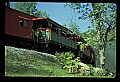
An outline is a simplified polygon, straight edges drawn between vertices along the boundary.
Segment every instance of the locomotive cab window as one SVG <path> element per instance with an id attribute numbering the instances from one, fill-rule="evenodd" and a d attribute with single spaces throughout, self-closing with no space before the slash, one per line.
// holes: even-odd
<path id="1" fill-rule="evenodd" d="M 24 27 L 28 27 L 28 22 L 30 19 L 20 16 L 19 17 L 19 25 Z"/>
<path id="2" fill-rule="evenodd" d="M 27 27 L 28 20 L 22 19 L 24 18 L 19 18 L 19 25 L 22 26 Z"/>

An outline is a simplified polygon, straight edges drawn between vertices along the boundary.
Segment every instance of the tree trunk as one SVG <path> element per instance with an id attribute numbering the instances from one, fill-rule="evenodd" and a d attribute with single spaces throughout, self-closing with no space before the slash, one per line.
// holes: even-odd
<path id="1" fill-rule="evenodd" d="M 99 51 L 100 59 L 100 66 L 101 68 L 105 68 L 105 48 L 104 47 L 100 47 Z"/>
<path id="2" fill-rule="evenodd" d="M 100 58 L 100 66 L 101 68 L 105 68 L 105 50 L 106 42 L 105 44 L 106 39 L 102 33 L 102 31 L 101 33 L 102 29 L 100 23 L 101 22 L 96 23 L 99 25 L 96 27 L 97 32 L 99 32 L 97 34 L 98 38 L 97 36 L 98 40 L 98 46 L 100 47 L 98 47 Z M 101 13 L 96 13 L 94 17 L 96 18 L 94 19 L 97 19 L 101 17 Z M 92 3 L 92 7 L 94 11 L 95 11 L 97 7 L 96 7 L 94 3 Z M 98 10 L 100 10 L 99 8 Z"/>
<path id="3" fill-rule="evenodd" d="M 100 58 L 100 66 L 101 68 L 105 68 L 105 53 L 106 43 L 106 39 L 102 34 L 100 29 L 98 29 L 98 42 L 99 48 L 98 46 Z"/>

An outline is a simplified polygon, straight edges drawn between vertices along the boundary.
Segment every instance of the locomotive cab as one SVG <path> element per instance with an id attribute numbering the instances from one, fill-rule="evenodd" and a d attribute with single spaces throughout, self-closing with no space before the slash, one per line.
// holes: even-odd
<path id="1" fill-rule="evenodd" d="M 39 28 L 37 29 L 39 42 L 40 42 L 40 40 L 44 42 L 46 42 L 47 37 L 46 39 L 47 35 L 45 34 L 47 33 L 46 28 Z"/>
<path id="2" fill-rule="evenodd" d="M 48 29 L 46 25 L 46 22 L 37 20 L 38 19 L 34 20 L 36 19 L 33 19 L 32 33 L 32 37 L 35 42 L 39 43 L 43 42 L 41 43 L 46 43 L 46 42 L 48 38 Z"/>

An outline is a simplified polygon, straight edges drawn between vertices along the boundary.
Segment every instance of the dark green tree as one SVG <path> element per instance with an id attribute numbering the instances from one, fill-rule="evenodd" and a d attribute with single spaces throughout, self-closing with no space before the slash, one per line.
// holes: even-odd
<path id="1" fill-rule="evenodd" d="M 37 17 L 48 17 L 49 19 L 49 16 L 45 11 L 37 10 L 36 5 L 38 4 L 35 2 L 16 2 L 14 5 L 14 7 L 15 9 L 28 14 L 33 15 Z"/>
<path id="2" fill-rule="evenodd" d="M 92 25 L 89 27 L 92 27 L 96 29 L 96 35 L 94 36 L 92 40 L 95 40 L 95 43 L 97 40 L 98 47 L 100 58 L 100 67 L 103 68 L 104 68 L 105 64 L 105 53 L 107 42 L 112 41 L 116 41 L 116 20 L 117 14 L 116 16 L 117 5 L 114 3 L 69 3 L 64 6 L 68 6 L 73 9 L 77 11 L 80 17 L 77 18 L 80 19 L 88 19 L 90 20 Z M 87 32 L 90 33 L 90 32 L 91 31 Z M 109 35 L 109 39 L 108 37 Z"/>

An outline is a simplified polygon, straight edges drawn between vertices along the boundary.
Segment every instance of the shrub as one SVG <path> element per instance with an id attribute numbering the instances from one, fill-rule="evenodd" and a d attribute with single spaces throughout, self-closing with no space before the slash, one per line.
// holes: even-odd
<path id="1" fill-rule="evenodd" d="M 81 67 L 79 63 L 80 63 L 80 58 L 78 57 L 73 60 L 69 57 L 68 57 L 66 61 L 66 63 L 64 67 L 62 68 L 67 68 L 69 71 L 69 73 L 79 73 L 79 70 Z"/>
<path id="2" fill-rule="evenodd" d="M 80 72 L 79 69 L 81 68 L 80 61 L 80 57 L 78 57 L 74 59 L 73 60 L 74 54 L 70 52 L 62 53 L 64 52 L 60 53 L 57 53 L 55 54 L 58 59 L 58 61 L 60 64 L 61 66 L 62 64 L 62 68 L 67 69 L 68 69 L 69 73 L 79 73 Z"/>
<path id="3" fill-rule="evenodd" d="M 66 62 L 66 60 L 70 59 L 68 58 L 73 58 L 74 56 L 74 54 L 70 52 L 62 53 L 64 52 L 60 53 L 57 53 L 56 51 L 55 56 L 57 57 L 58 61 L 58 62 L 62 67 L 63 68 L 65 66 Z"/>

